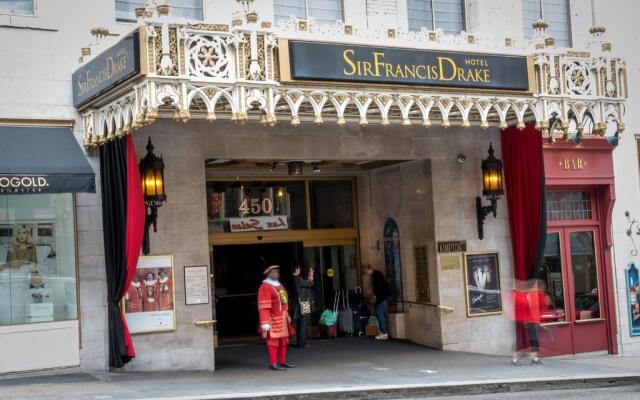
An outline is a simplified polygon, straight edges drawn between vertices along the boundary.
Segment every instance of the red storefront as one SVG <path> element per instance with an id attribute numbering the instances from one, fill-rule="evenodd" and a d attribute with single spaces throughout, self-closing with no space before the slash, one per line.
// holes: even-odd
<path id="1" fill-rule="evenodd" d="M 605 351 L 612 354 L 617 353 L 613 271 L 611 257 L 611 222 L 612 210 L 615 199 L 612 147 L 603 139 L 587 139 L 577 146 L 571 142 L 545 145 L 543 152 L 545 172 L 547 229 L 542 269 L 542 279 L 546 285 L 547 300 L 542 317 L 543 327 L 540 336 L 541 352 L 544 356 Z"/>

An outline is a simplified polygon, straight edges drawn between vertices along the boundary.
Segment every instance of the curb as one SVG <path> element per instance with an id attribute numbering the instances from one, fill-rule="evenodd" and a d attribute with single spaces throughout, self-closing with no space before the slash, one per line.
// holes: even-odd
<path id="1" fill-rule="evenodd" d="M 494 382 L 485 381 L 456 383 L 442 383 L 427 385 L 395 385 L 349 388 L 331 388 L 309 391 L 293 391 L 265 393 L 244 393 L 191 396 L 164 398 L 147 398 L 141 400 L 325 400 L 330 399 L 369 400 L 440 396 L 467 395 L 475 395 L 493 393 L 562 390 L 593 388 L 600 388 L 636 385 L 640 384 L 640 375 L 633 375 L 624 376 L 567 378 L 522 381 L 516 380 L 505 380 Z"/>

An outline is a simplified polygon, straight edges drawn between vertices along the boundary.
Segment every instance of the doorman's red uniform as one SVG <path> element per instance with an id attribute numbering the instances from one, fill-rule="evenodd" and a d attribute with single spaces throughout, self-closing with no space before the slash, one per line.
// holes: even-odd
<path id="1" fill-rule="evenodd" d="M 142 288 L 140 282 L 132 282 L 125 296 L 125 304 L 127 313 L 134 313 L 143 311 L 143 295 Z"/>
<path id="2" fill-rule="evenodd" d="M 158 307 L 160 311 L 168 310 L 172 310 L 173 306 L 172 302 L 173 300 L 172 281 L 166 277 L 165 280 L 161 279 L 158 280 Z"/>
<path id="3" fill-rule="evenodd" d="M 269 351 L 272 365 L 277 363 L 274 356 L 278 355 L 280 359 L 280 363 L 286 363 L 286 350 L 289 340 L 289 327 L 288 298 L 286 290 L 282 285 L 275 286 L 265 281 L 260 287 L 258 293 L 258 307 L 260 322 L 260 331 L 262 334 L 262 326 L 266 324 L 270 327 L 267 333 L 266 341 Z"/>

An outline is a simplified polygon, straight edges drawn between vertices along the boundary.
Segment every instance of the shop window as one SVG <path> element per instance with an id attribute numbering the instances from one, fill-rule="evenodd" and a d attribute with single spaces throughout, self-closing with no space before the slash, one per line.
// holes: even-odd
<path id="1" fill-rule="evenodd" d="M 337 21 L 343 20 L 343 9 L 342 0 L 274 0 L 274 19 L 276 23 L 284 20 L 288 20 L 290 16 L 294 16 L 300 19 L 305 19 L 314 18 L 317 23 L 322 24 L 333 24 Z"/>
<path id="2" fill-rule="evenodd" d="M 576 316 L 576 320 L 580 320 L 600 318 L 600 314 L 596 257 L 595 253 L 593 231 L 569 232 L 571 264 L 573 276 L 574 292 L 574 299 Z"/>
<path id="3" fill-rule="evenodd" d="M 593 217 L 591 195 L 589 192 L 548 192 L 546 195 L 547 209 L 547 221 L 574 220 L 591 220 Z"/>
<path id="4" fill-rule="evenodd" d="M 546 237 L 544 256 L 541 268 L 541 279 L 544 287 L 538 288 L 545 293 L 544 303 L 539 304 L 542 323 L 550 323 L 566 321 L 566 314 L 564 296 L 562 262 L 560 236 L 560 232 L 549 232 Z"/>
<path id="5" fill-rule="evenodd" d="M 0 324 L 4 325 L 69 320 L 77 319 L 77 298 L 74 205 L 72 194 L 32 194 L 27 195 L 8 195 L 0 196 Z"/>
<path id="6" fill-rule="evenodd" d="M 549 36 L 555 38 L 557 47 L 571 47 L 571 39 L 569 9 L 569 5 L 567 0 L 523 0 L 523 15 L 524 33 L 525 37 L 529 39 L 533 37 L 534 30 L 532 24 L 539 20 L 543 20 L 549 25 L 548 30 Z"/>
<path id="7" fill-rule="evenodd" d="M 390 217 L 385 223 L 383 230 L 384 256 L 385 260 L 385 271 L 387 282 L 392 292 L 392 296 L 389 302 L 389 312 L 396 313 L 400 313 L 404 312 L 402 275 L 399 228 L 395 220 Z"/>
<path id="8" fill-rule="evenodd" d="M 0 14 L 5 13 L 11 14 L 26 15 L 35 15 L 34 0 L 0 0 Z"/>
<path id="9" fill-rule="evenodd" d="M 194 20 L 203 20 L 203 11 L 202 0 L 168 0 L 168 4 L 171 6 L 170 13 L 171 17 L 179 17 Z M 115 0 L 116 12 L 116 20 L 123 22 L 135 22 L 135 8 L 144 6 L 145 0 Z"/>
<path id="10" fill-rule="evenodd" d="M 430 30 L 441 29 L 447 33 L 458 34 L 465 29 L 464 16 L 464 0 L 407 0 L 409 30 L 417 31 L 424 27 Z"/>
<path id="11" fill-rule="evenodd" d="M 305 181 L 233 181 L 231 182 L 209 182 L 207 186 L 207 193 L 209 228 L 210 232 L 232 232 L 287 229 L 306 229 Z"/>
<path id="12" fill-rule="evenodd" d="M 334 181 L 309 181 L 309 189 L 311 213 L 311 229 L 317 229 L 348 228 L 354 228 L 353 182 L 350 180 L 336 180 Z"/>

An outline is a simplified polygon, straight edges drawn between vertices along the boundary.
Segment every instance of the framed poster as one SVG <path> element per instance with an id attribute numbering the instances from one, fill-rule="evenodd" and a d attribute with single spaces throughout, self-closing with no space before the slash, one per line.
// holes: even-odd
<path id="1" fill-rule="evenodd" d="M 467 317 L 483 316 L 501 314 L 503 310 L 502 306 L 499 259 L 499 252 L 480 252 L 478 253 L 464 253 L 464 260 L 465 295 L 466 299 L 467 313 Z"/>
<path id="2" fill-rule="evenodd" d="M 130 333 L 134 334 L 169 331 L 175 330 L 175 296 L 173 255 L 157 255 L 153 256 L 139 256 L 136 272 L 130 286 L 123 299 L 123 308 Z"/>
<path id="3" fill-rule="evenodd" d="M 198 266 L 185 266 L 184 269 L 185 295 L 185 305 L 209 304 L 209 280 L 210 278 L 207 264 Z"/>
<path id="4" fill-rule="evenodd" d="M 630 336 L 640 336 L 640 282 L 639 284 L 640 279 L 639 272 L 634 263 L 630 263 L 629 267 L 626 271 L 626 279 L 628 298 L 629 316 Z"/>
<path id="5" fill-rule="evenodd" d="M 58 267 L 56 237 L 57 235 L 55 222 L 38 220 L 39 221 L 20 221 L 9 224 L 0 224 L 0 266 L 4 264 L 19 263 L 17 264 L 30 263 L 35 264 L 40 272 L 45 275 L 58 275 Z"/>

